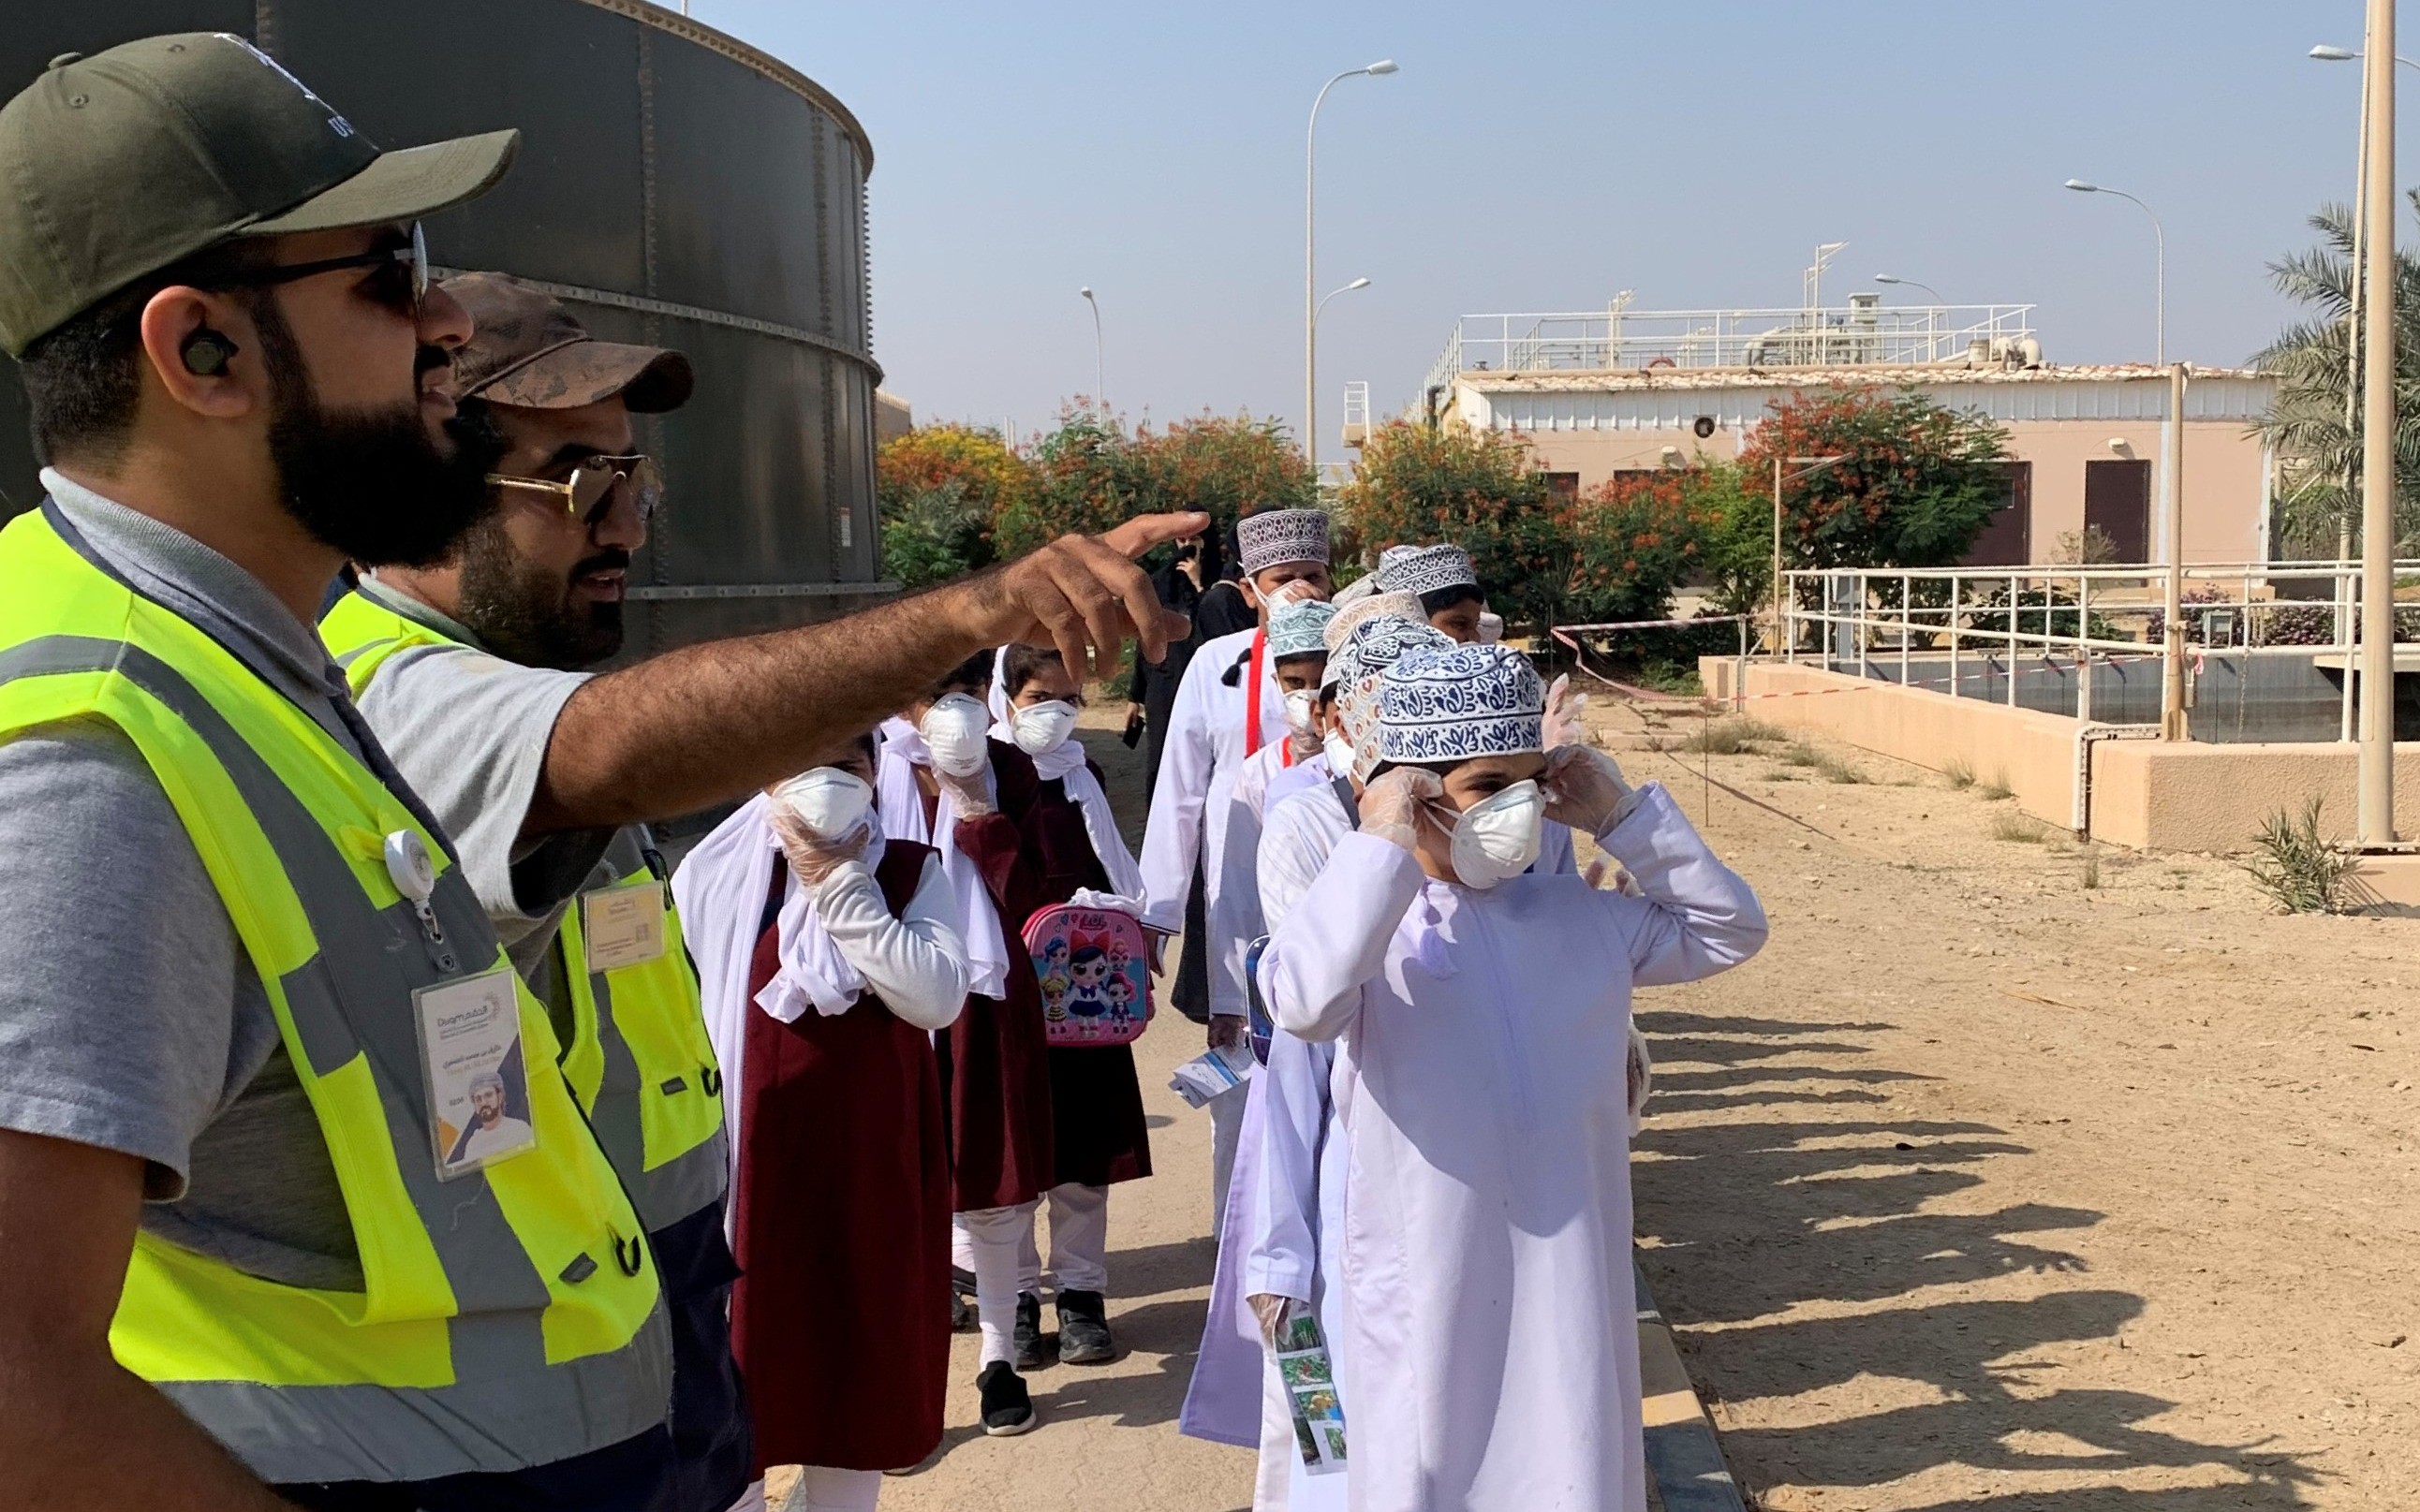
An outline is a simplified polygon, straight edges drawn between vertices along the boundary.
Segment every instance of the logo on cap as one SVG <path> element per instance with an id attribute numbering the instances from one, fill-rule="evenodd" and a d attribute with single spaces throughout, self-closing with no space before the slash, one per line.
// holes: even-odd
<path id="1" fill-rule="evenodd" d="M 335 112 L 309 87 L 274 59 L 245 39 L 233 34 L 218 33 L 217 37 L 240 48 L 280 77 L 304 97 L 326 113 L 330 127 L 339 137 L 351 138 L 356 132 L 345 117 Z"/>

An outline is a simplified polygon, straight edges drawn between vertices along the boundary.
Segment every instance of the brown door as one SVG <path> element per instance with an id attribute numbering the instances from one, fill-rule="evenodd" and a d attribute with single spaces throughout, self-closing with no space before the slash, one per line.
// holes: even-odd
<path id="1" fill-rule="evenodd" d="M 1972 566 L 2025 564 L 2030 562 L 2030 461 L 2008 461 L 1997 464 L 2005 491 L 2002 504 L 1989 519 L 1962 563 Z"/>
<path id="2" fill-rule="evenodd" d="M 2149 561 L 2149 509 L 2151 465 L 2148 460 L 2092 460 L 2086 463 L 2085 523 L 2087 530 L 2097 529 L 2107 536 L 2114 547 L 2116 563 L 2139 563 Z"/>

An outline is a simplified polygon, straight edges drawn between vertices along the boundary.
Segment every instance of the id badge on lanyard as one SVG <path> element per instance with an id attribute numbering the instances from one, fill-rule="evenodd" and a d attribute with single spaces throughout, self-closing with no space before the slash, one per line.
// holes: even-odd
<path id="1" fill-rule="evenodd" d="M 616 887 L 582 894 L 579 900 L 587 971 L 596 974 L 660 959 L 666 949 L 665 911 L 661 886 Z"/>
<path id="2" fill-rule="evenodd" d="M 451 1180 L 533 1149 L 537 1145 L 521 1033 L 518 977 L 508 965 L 444 980 L 411 993 L 437 1178 Z M 387 837 L 384 852 L 390 877 L 415 912 L 427 945 L 441 970 L 453 970 L 456 956 L 430 905 L 436 879 L 436 867 L 418 833 L 401 829 Z"/>

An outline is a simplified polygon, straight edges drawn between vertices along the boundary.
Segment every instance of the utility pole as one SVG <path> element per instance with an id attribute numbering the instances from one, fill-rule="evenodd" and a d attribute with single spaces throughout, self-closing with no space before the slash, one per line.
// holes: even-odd
<path id="1" fill-rule="evenodd" d="M 2364 60 L 2370 107 L 2366 123 L 2363 214 L 2368 300 L 2364 310 L 2363 543 L 2358 780 L 2358 842 L 2366 847 L 2386 847 L 2396 841 L 2394 795 L 2394 565 L 2396 311 L 2395 228 L 2396 10 L 2394 0 L 2368 0 Z"/>

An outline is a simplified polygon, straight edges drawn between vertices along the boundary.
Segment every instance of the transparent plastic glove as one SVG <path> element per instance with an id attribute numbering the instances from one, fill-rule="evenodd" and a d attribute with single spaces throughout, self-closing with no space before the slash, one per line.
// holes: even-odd
<path id="1" fill-rule="evenodd" d="M 1415 848 L 1423 810 L 1443 801 L 1443 785 L 1435 773 L 1418 767 L 1396 767 L 1370 783 L 1360 802 L 1360 830 L 1410 851 Z"/>
<path id="2" fill-rule="evenodd" d="M 1543 727 L 1543 744 L 1549 752 L 1564 746 L 1589 743 L 1584 719 L 1589 703 L 1588 693 L 1572 691 L 1569 673 L 1557 676 L 1548 691 Z"/>
<path id="3" fill-rule="evenodd" d="M 1206 1042 L 1209 1049 L 1236 1048 L 1246 1044 L 1249 1038 L 1249 1020 L 1245 1015 L 1214 1014 L 1208 1020 Z"/>
<path id="4" fill-rule="evenodd" d="M 1265 604 L 1271 611 L 1291 603 L 1322 598 L 1321 591 L 1308 579 L 1296 579 L 1280 585 L 1264 595 Z"/>
<path id="5" fill-rule="evenodd" d="M 1629 1029 L 1626 1072 L 1627 1113 L 1631 1134 L 1637 1135 L 1643 1126 L 1644 1111 L 1652 1091 L 1652 1062 L 1648 1041 L 1635 1026 Z"/>
<path id="6" fill-rule="evenodd" d="M 962 778 L 949 773 L 937 764 L 929 768 L 939 787 L 950 799 L 956 816 L 962 820 L 985 817 L 995 811 L 996 807 L 989 791 L 989 767 L 987 760 L 984 768 Z"/>
<path id="7" fill-rule="evenodd" d="M 1325 748 L 1323 737 L 1314 732 L 1304 731 L 1289 733 L 1289 741 L 1292 757 L 1296 764 L 1308 761 L 1319 755 Z"/>
<path id="8" fill-rule="evenodd" d="M 838 840 L 825 839 L 778 804 L 768 808 L 770 823 L 793 873 L 804 888 L 814 888 L 844 863 L 861 859 L 870 844 L 871 825 L 861 824 Z"/>
<path id="9" fill-rule="evenodd" d="M 1549 750 L 1544 784 L 1548 799 L 1546 816 L 1583 833 L 1597 835 L 1617 817 L 1621 805 L 1634 792 L 1611 756 L 1587 745 L 1567 745 Z"/>
<path id="10" fill-rule="evenodd" d="M 1259 1325 L 1264 1342 L 1273 1349 L 1287 1308 L 1295 1299 L 1270 1293 L 1254 1293 L 1247 1297 L 1247 1302 Z"/>

